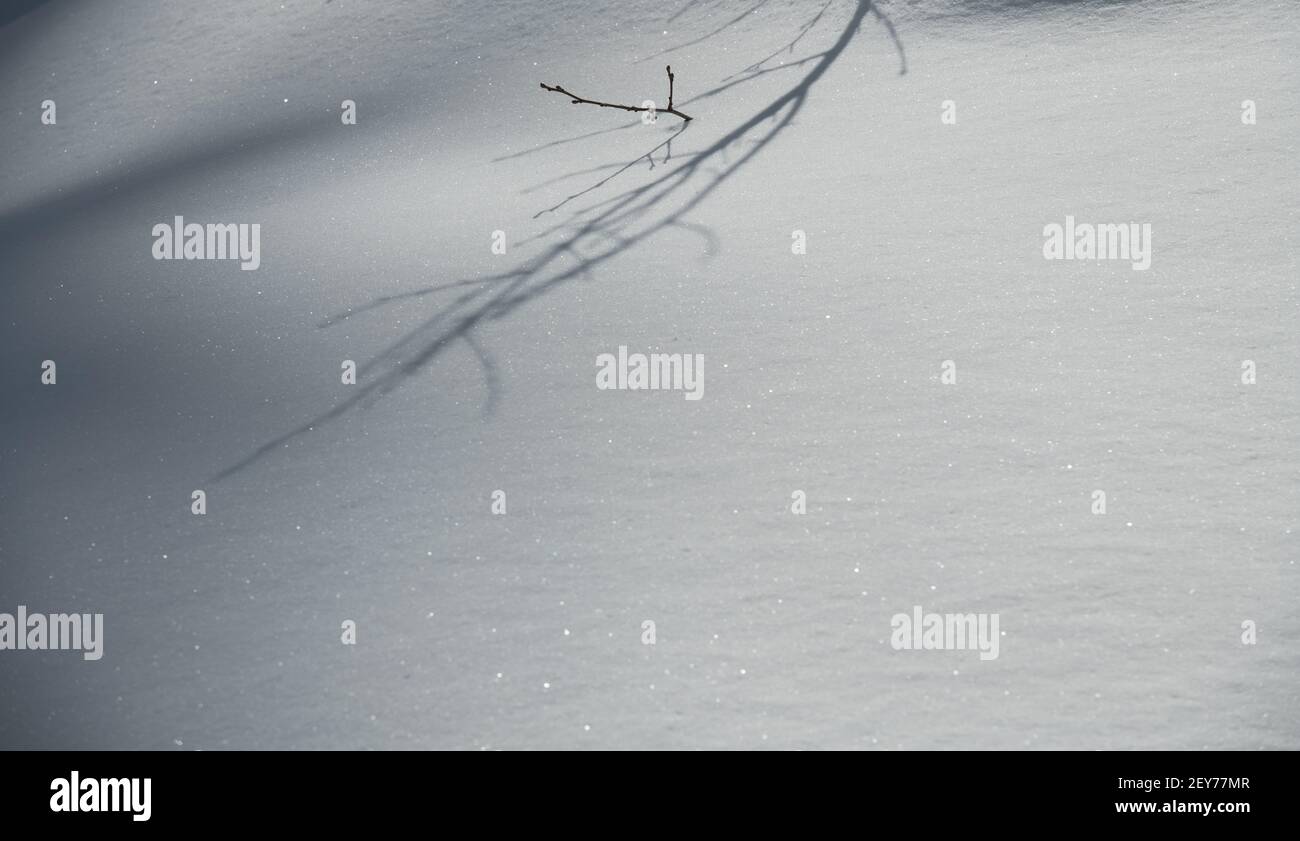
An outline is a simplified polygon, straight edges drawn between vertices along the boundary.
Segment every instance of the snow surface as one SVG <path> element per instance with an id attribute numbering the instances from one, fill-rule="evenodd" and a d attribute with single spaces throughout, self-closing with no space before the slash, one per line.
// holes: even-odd
<path id="1" fill-rule="evenodd" d="M 855 747 L 1300 748 L 1298 272 L 1300 9 L 1292 0 L 1085 3 L 931 0 L 860 5 L 856 0 L 417 2 L 54 2 L 0 27 L 0 610 L 104 612 L 106 656 L 0 651 L 0 746 L 104 748 L 650 748 Z M 173 217 L 262 224 L 262 266 L 152 260 L 150 228 Z M 705 355 L 705 397 L 596 390 L 594 359 L 618 347 Z M 892 650 L 889 618 L 919 603 L 928 611 L 999 613 L 1001 656 Z M 1065 219 L 1153 224 L 1153 266 L 1043 260 L 1042 227 Z M 540 81 L 600 100 L 663 102 L 667 62 L 690 126 L 566 102 Z M 359 386 L 339 384 L 341 360 L 362 364 Z M 39 384 L 41 360 L 57 360 L 58 385 Z M 194 488 L 209 493 L 206 517 L 189 513 Z M 341 125 L 339 103 L 356 100 L 358 125 Z M 45 98 L 57 101 L 57 126 L 39 123 Z M 1258 125 L 1241 124 L 1242 100 L 1257 101 Z M 357 645 L 339 643 L 345 619 L 358 622 Z M 807 231 L 807 255 L 791 254 L 792 230 Z M 957 384 L 939 384 L 944 359 L 957 362 Z M 1258 645 L 1242 645 L 1242 621 L 1258 623 Z M 508 514 L 490 514 L 493 490 L 506 491 Z M 1108 513 L 1091 514 L 1092 490 L 1106 490 Z M 795 489 L 808 493 L 807 515 L 788 510 Z M 1258 384 L 1240 383 L 1244 359 L 1258 364 Z M 492 231 L 507 232 L 508 254 L 491 253 Z M 942 101 L 956 102 L 957 125 L 940 123 Z M 642 621 L 656 622 L 657 644 L 641 644 Z"/>

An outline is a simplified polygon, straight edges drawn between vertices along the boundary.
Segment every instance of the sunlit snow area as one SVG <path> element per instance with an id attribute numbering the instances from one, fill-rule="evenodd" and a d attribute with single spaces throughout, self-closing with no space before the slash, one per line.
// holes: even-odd
<path id="1" fill-rule="evenodd" d="M 200 749 L 447 748 L 1300 748 L 1300 361 L 1297 232 L 1300 221 L 1300 6 L 1291 0 L 1080 2 L 1037 0 L 520 0 L 512 2 L 54 0 L 22 3 L 0 30 L 0 613 L 103 613 L 102 658 L 73 651 L 0 649 L 0 747 Z M 258 267 L 227 259 L 156 259 L 155 225 L 185 222 L 259 224 Z M 1046 259 L 1046 226 L 1149 224 L 1149 268 L 1124 259 Z M 702 358 L 696 390 L 598 388 L 599 358 L 619 352 Z M 899 646 L 896 617 L 924 613 L 997 616 L 996 649 Z M 574 103 L 542 83 L 603 103 L 666 106 L 670 64 L 679 118 Z"/>

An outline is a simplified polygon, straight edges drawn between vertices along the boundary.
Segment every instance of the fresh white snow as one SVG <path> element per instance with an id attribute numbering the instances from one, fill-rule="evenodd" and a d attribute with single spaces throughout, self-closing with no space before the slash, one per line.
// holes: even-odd
<path id="1" fill-rule="evenodd" d="M 0 611 L 104 612 L 104 657 L 0 650 L 0 746 L 115 748 L 1300 748 L 1300 456 L 1296 233 L 1300 215 L 1300 7 L 1289 0 L 1083 3 L 927 0 L 860 5 L 856 0 L 453 2 L 49 2 L 0 29 Z M 152 260 L 150 228 L 174 218 L 261 224 L 261 265 Z M 889 618 L 916 605 L 939 612 L 1000 614 L 1000 655 L 892 649 Z M 618 349 L 705 355 L 705 396 L 596 389 L 596 357 Z M 1043 260 L 1043 226 L 1080 221 L 1152 224 L 1153 262 Z M 567 102 L 540 82 L 604 101 L 663 101 L 668 63 L 690 125 Z M 345 359 L 359 363 L 358 386 L 339 383 Z M 340 124 L 341 100 L 357 102 L 357 126 Z M 58 362 L 57 386 L 39 382 L 44 359 Z M 207 515 L 190 514 L 192 490 L 207 491 Z M 357 645 L 340 644 L 342 621 L 357 622 Z M 57 125 L 40 123 L 44 99 L 57 101 Z M 1240 382 L 1242 360 L 1257 363 L 1257 384 Z M 790 513 L 793 491 L 807 492 L 807 514 Z M 807 233 L 807 254 L 791 254 L 793 230 Z M 1107 492 L 1107 514 L 1091 513 L 1093 490 Z M 1241 643 L 1244 620 L 1258 624 L 1258 644 Z M 1257 102 L 1258 124 L 1241 123 L 1245 99 Z M 940 383 L 943 360 L 956 362 L 957 383 Z M 943 101 L 955 102 L 957 124 L 940 123 Z"/>

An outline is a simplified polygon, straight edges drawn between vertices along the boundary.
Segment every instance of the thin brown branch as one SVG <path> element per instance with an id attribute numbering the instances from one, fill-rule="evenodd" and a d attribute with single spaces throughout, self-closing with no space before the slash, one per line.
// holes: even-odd
<path id="1" fill-rule="evenodd" d="M 603 102 L 580 97 L 560 86 L 552 86 L 541 82 L 540 87 L 547 91 L 560 93 L 570 98 L 572 104 L 591 104 L 600 107 L 613 108 L 630 112 L 654 112 L 671 114 L 680 118 L 687 123 L 693 119 L 673 106 L 674 82 L 675 77 L 670 66 L 666 67 L 669 84 L 669 91 L 667 108 L 657 109 L 646 106 L 634 106 Z"/>

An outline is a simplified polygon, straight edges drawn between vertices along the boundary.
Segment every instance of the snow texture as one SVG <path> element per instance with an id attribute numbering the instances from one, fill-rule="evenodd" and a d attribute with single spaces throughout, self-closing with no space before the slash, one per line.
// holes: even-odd
<path id="1" fill-rule="evenodd" d="M 0 650 L 0 746 L 8 748 L 1300 748 L 1300 495 L 1297 273 L 1300 8 L 1293 0 L 1098 2 L 779 0 L 441 2 L 57 1 L 23 4 L 0 29 L 0 611 L 103 612 L 105 655 Z M 174 218 L 261 224 L 261 265 L 152 259 L 152 226 Z M 618 349 L 705 355 L 704 395 L 597 390 L 595 358 Z M 1000 615 L 1000 655 L 894 649 L 890 618 L 912 610 Z M 1152 225 L 1153 263 L 1043 259 L 1043 227 L 1078 220 Z M 667 63 L 688 123 L 569 103 L 540 82 L 613 103 L 665 98 Z M 357 385 L 339 381 L 345 359 L 359 363 Z M 342 100 L 356 101 L 357 125 L 341 124 Z M 192 490 L 207 492 L 207 514 L 191 514 Z M 39 381 L 45 359 L 57 361 L 57 385 Z M 57 124 L 41 124 L 45 99 L 57 102 Z M 356 621 L 356 645 L 341 644 L 343 621 Z M 505 491 L 507 514 L 492 514 L 492 491 Z M 1243 124 L 1243 100 L 1257 103 L 1257 124 Z"/>

